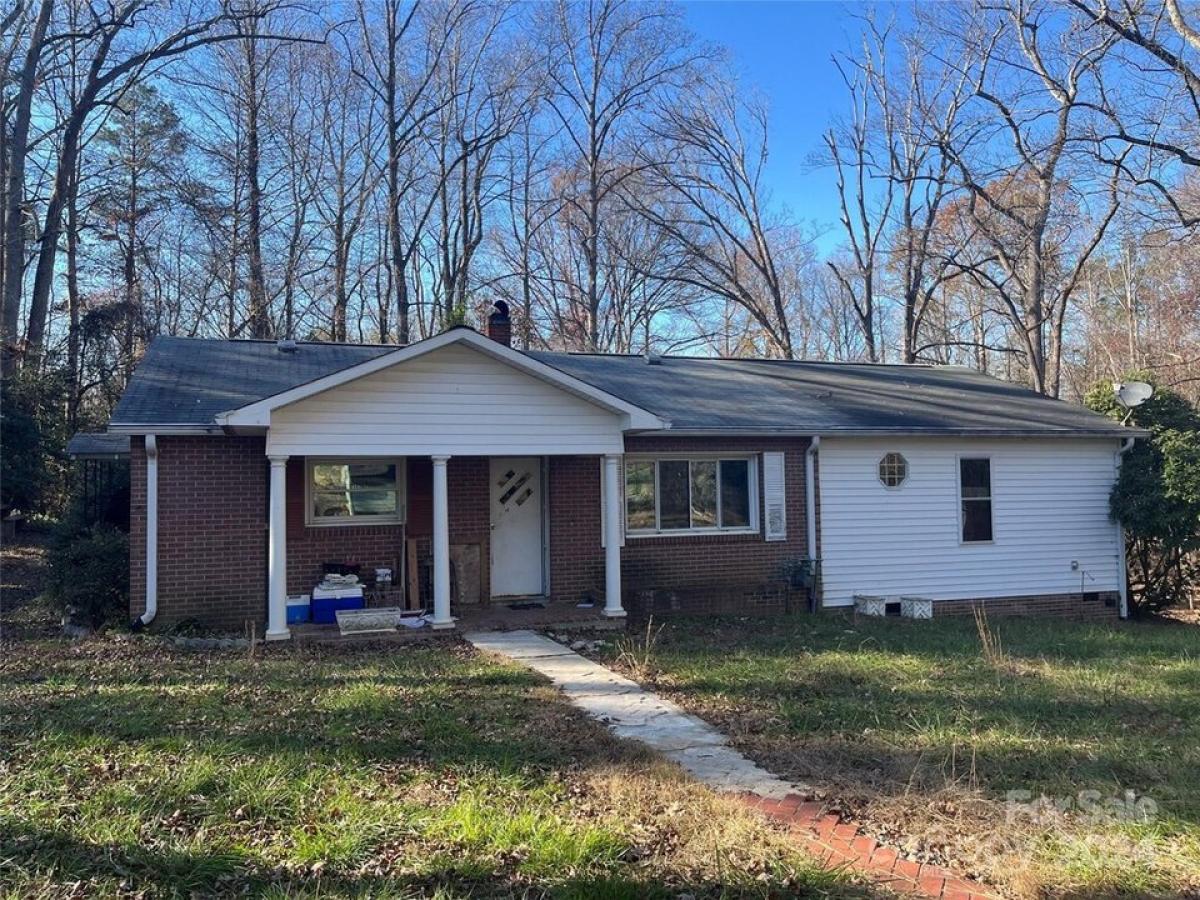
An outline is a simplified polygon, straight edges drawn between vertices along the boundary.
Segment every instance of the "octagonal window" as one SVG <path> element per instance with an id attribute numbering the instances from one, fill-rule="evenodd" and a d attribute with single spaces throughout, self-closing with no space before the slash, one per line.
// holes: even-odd
<path id="1" fill-rule="evenodd" d="M 906 480 L 908 472 L 908 465 L 906 460 L 900 453 L 890 452 L 883 457 L 879 464 L 878 472 L 881 483 L 890 488 L 898 487 Z"/>

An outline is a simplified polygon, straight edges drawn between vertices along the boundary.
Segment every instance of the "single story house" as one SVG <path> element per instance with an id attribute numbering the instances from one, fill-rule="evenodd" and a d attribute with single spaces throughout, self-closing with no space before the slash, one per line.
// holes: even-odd
<path id="1" fill-rule="evenodd" d="M 1109 514 L 1109 494 L 1123 450 L 1137 433 L 1088 410 L 958 367 L 525 352 L 510 347 L 508 317 L 497 309 L 485 335 L 463 326 L 404 347 L 163 337 L 154 340 L 114 412 L 108 433 L 130 435 L 132 611 L 143 622 L 194 619 L 227 629 L 265 623 L 267 638 L 287 639 L 286 598 L 311 590 L 331 560 L 396 570 L 403 585 L 419 585 L 413 566 L 425 572 L 433 626 L 452 629 L 458 606 L 533 597 L 572 606 L 590 595 L 609 617 L 626 611 L 771 612 L 789 602 L 784 572 L 804 560 L 820 560 L 819 607 L 849 607 L 857 594 L 930 597 L 936 615 L 965 611 L 979 600 L 998 611 L 1115 618 L 1124 608 L 1123 534 Z"/>

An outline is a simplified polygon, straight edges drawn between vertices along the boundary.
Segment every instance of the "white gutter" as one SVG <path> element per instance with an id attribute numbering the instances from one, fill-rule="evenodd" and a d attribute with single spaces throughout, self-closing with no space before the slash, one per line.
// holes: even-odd
<path id="1" fill-rule="evenodd" d="M 808 558 L 813 564 L 813 573 L 815 576 L 815 566 L 817 559 L 816 482 L 816 474 L 815 457 L 820 445 L 821 439 L 819 435 L 813 435 L 805 455 L 805 492 L 806 514 L 806 545 Z"/>
<path id="2" fill-rule="evenodd" d="M 155 434 L 146 434 L 145 439 L 146 469 L 146 552 L 145 569 L 146 611 L 132 624 L 135 631 L 151 623 L 157 615 L 157 571 L 158 527 L 158 451 Z"/>
<path id="3" fill-rule="evenodd" d="M 1126 558 L 1126 548 L 1125 531 L 1122 523 L 1118 520 L 1116 524 L 1117 532 L 1118 556 L 1119 614 L 1121 619 L 1129 619 L 1128 598 L 1128 580 Z M 1135 438 L 1129 437 L 1124 439 L 1116 457 L 1118 478 L 1124 455 L 1134 446 Z"/>

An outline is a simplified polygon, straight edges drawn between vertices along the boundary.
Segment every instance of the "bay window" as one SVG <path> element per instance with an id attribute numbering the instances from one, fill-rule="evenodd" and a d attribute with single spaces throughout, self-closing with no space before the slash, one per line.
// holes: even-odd
<path id="1" fill-rule="evenodd" d="M 746 532 L 757 530 L 757 492 L 756 469 L 753 457 L 697 457 L 627 458 L 625 468 L 626 532 L 632 536 L 669 533 Z"/>

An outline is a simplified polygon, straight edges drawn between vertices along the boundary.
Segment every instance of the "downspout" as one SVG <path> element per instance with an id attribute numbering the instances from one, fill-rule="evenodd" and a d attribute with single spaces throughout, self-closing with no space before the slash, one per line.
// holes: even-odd
<path id="1" fill-rule="evenodd" d="M 145 439 L 146 471 L 146 511 L 145 612 L 131 623 L 131 628 L 136 632 L 153 621 L 157 612 L 157 556 L 158 534 L 158 451 L 155 434 L 146 434 Z"/>
<path id="2" fill-rule="evenodd" d="M 819 604 L 819 598 L 817 594 L 818 575 L 816 501 L 816 472 L 815 459 L 821 440 L 820 435 L 813 435 L 805 456 L 806 547 L 813 581 L 813 587 L 810 593 L 810 612 L 815 612 Z"/>
<path id="3" fill-rule="evenodd" d="M 1116 523 L 1117 531 L 1118 553 L 1119 615 L 1121 619 L 1129 619 L 1128 600 L 1128 577 L 1127 572 L 1125 532 L 1122 524 L 1118 518 Z M 1117 464 L 1118 476 L 1125 454 L 1134 446 L 1135 438 L 1123 438 L 1122 445 L 1117 454 Z"/>

